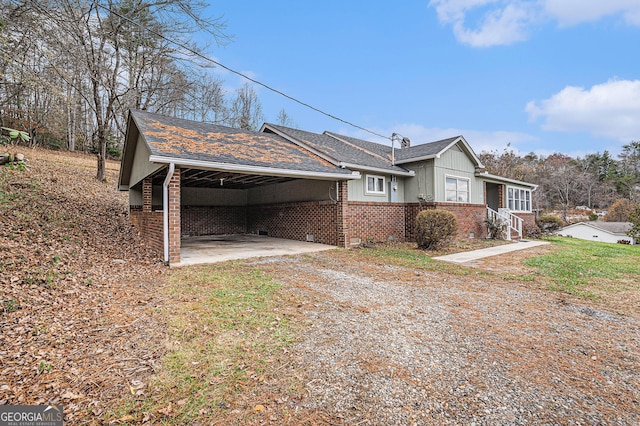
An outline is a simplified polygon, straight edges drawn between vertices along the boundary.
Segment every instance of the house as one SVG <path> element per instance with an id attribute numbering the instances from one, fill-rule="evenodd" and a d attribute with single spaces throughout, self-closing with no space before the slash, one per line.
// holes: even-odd
<path id="1" fill-rule="evenodd" d="M 129 191 L 131 219 L 149 244 L 163 254 L 169 264 L 179 263 L 181 239 L 193 236 L 247 233 L 347 247 L 368 241 L 409 241 L 414 239 L 415 216 L 423 209 L 438 208 L 449 210 L 457 216 L 460 237 L 482 238 L 486 236 L 485 219 L 490 215 L 498 215 L 511 225 L 509 236 L 522 236 L 523 223 L 534 224 L 531 194 L 536 185 L 487 174 L 478 158 L 463 136 L 413 146 L 389 146 L 328 132 L 320 134 L 265 123 L 259 133 L 164 116 L 141 111 L 130 111 L 118 185 L 120 190 Z"/>
<path id="2" fill-rule="evenodd" d="M 616 243 L 622 240 L 628 241 L 632 244 L 640 244 L 640 240 L 635 239 L 627 235 L 632 226 L 631 222 L 606 222 L 595 221 L 591 222 L 581 222 L 570 225 L 557 232 L 558 235 L 593 241 L 612 243 Z"/>

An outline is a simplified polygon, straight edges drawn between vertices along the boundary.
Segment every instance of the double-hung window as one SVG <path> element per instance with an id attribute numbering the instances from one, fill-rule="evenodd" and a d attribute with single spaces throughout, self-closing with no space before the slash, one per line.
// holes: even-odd
<path id="1" fill-rule="evenodd" d="M 512 187 L 507 187 L 507 206 L 510 210 L 515 211 L 531 212 L 531 191 L 527 189 L 524 189 Z"/>
<path id="2" fill-rule="evenodd" d="M 447 176 L 445 185 L 446 199 L 447 202 L 454 202 L 469 203 L 470 199 L 470 184 L 469 179 L 464 178 L 452 177 Z"/>
<path id="3" fill-rule="evenodd" d="M 386 193 L 385 187 L 386 187 L 385 176 L 370 175 L 366 175 L 366 194 L 383 195 Z"/>

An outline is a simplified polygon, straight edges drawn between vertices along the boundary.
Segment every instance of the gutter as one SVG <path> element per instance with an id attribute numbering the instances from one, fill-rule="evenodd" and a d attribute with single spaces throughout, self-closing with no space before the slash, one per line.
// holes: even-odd
<path id="1" fill-rule="evenodd" d="M 163 183 L 163 227 L 164 257 L 164 261 L 168 263 L 169 261 L 169 217 L 168 194 L 168 186 L 171 179 L 174 173 L 175 169 L 175 164 L 173 163 L 169 163 L 167 175 Z"/>
<path id="2" fill-rule="evenodd" d="M 382 174 L 388 175 L 405 176 L 410 177 L 415 176 L 415 171 L 398 171 L 392 170 L 373 167 L 365 166 L 351 163 L 341 162 L 338 166 L 345 168 L 376 172 Z"/>
<path id="3" fill-rule="evenodd" d="M 261 175 L 301 178 L 314 178 L 328 180 L 334 180 L 337 178 L 345 180 L 352 179 L 360 179 L 361 177 L 359 172 L 353 170 L 350 174 L 346 173 L 319 172 L 295 170 L 235 164 L 224 163 L 178 158 L 151 155 L 148 160 L 153 163 L 170 164 L 177 164 L 184 166 L 202 169 Z"/>

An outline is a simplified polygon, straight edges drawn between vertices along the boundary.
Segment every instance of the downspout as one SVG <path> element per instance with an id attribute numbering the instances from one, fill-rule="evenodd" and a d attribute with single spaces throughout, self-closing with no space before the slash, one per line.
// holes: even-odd
<path id="1" fill-rule="evenodd" d="M 175 169 L 175 164 L 170 162 L 168 169 L 167 175 L 163 183 L 163 229 L 164 237 L 163 235 L 164 249 L 164 261 L 168 263 L 169 261 L 169 221 L 168 190 L 169 183 L 174 173 Z"/>

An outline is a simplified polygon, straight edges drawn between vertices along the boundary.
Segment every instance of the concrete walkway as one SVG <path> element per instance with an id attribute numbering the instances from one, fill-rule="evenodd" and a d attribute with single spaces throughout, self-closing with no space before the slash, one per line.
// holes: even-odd
<path id="1" fill-rule="evenodd" d="M 522 250 L 548 244 L 550 242 L 522 240 L 521 241 L 513 243 L 496 246 L 488 248 L 436 257 L 432 258 L 435 260 L 439 260 L 451 263 L 462 264 L 488 257 L 501 255 L 515 251 Z"/>

